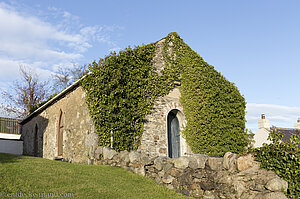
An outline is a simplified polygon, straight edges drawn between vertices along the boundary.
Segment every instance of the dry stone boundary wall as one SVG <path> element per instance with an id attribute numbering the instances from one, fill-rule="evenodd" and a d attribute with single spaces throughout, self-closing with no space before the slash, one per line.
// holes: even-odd
<path id="1" fill-rule="evenodd" d="M 261 169 L 259 163 L 255 161 L 252 155 L 239 156 L 228 151 L 224 157 L 216 157 L 199 154 L 195 154 L 190 156 L 183 156 L 179 158 L 170 158 L 163 156 L 152 157 L 145 153 L 140 151 L 123 151 L 119 153 L 108 147 L 98 147 L 90 159 L 90 164 L 107 165 L 120 167 L 133 172 L 153 179 L 158 183 L 183 194 L 199 198 L 211 199 L 224 198 L 267 199 L 283 199 L 287 198 L 281 190 L 287 191 L 288 186 L 287 182 L 278 177 L 274 172 Z"/>

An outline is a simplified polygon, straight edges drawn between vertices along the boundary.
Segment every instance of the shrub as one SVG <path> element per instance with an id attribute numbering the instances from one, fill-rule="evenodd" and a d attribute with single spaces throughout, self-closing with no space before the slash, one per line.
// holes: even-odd
<path id="1" fill-rule="evenodd" d="M 263 147 L 255 149 L 255 155 L 257 160 L 261 162 L 261 167 L 276 172 L 278 176 L 282 178 L 288 182 L 288 189 L 286 195 L 290 198 L 300 198 L 300 152 L 299 148 L 300 144 L 299 138 L 299 134 L 295 134 L 287 141 L 282 141 L 283 136 L 283 132 L 278 132 L 273 129 L 270 133 L 268 139 L 272 141 L 272 143 L 268 145 L 269 144 L 263 144 Z"/>

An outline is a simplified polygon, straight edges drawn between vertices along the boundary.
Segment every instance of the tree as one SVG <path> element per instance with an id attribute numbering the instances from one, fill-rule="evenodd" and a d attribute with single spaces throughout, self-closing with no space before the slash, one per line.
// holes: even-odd
<path id="1" fill-rule="evenodd" d="M 8 116 L 20 118 L 23 118 L 30 113 L 30 109 L 34 106 L 38 104 L 40 101 L 45 100 L 48 95 L 48 91 L 47 87 L 48 81 L 40 81 L 37 76 L 37 74 L 27 67 L 20 65 L 19 70 L 22 79 L 14 81 L 9 90 L 1 92 L 2 98 L 6 104 L 1 104 L 1 108 L 6 112 Z"/>
<path id="2" fill-rule="evenodd" d="M 55 92 L 59 92 L 63 90 L 69 86 L 77 80 L 87 71 L 88 67 L 86 64 L 84 65 L 73 64 L 73 67 L 58 67 L 56 74 L 52 75 L 53 81 L 53 89 Z"/>

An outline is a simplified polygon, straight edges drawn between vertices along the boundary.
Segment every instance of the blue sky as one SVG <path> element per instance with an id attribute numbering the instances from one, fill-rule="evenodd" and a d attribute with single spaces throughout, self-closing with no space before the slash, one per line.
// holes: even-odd
<path id="1" fill-rule="evenodd" d="M 201 0 L 179 1 L 173 0 L 157 1 L 115 1 L 27 0 L 0 1 L 0 89 L 7 89 L 9 84 L 18 77 L 18 68 L 20 64 L 31 66 L 38 73 L 41 78 L 48 79 L 58 66 L 71 67 L 73 63 L 86 64 L 105 56 L 111 51 L 124 49 L 129 46 L 147 44 L 161 39 L 171 32 L 177 32 L 191 48 L 200 54 L 205 60 L 219 71 L 229 80 L 235 83 L 247 101 L 247 127 L 255 132 L 257 128 L 257 122 L 261 113 L 265 113 L 272 126 L 291 127 L 300 115 L 300 98 L 299 85 L 300 64 L 299 60 L 300 50 L 300 1 L 254 0 L 250 1 L 230 0 L 226 1 L 218 0 L 205 1 Z"/>

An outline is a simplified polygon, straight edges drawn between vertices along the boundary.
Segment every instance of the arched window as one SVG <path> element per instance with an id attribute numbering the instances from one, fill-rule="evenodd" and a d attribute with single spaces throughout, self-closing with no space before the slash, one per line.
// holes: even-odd
<path id="1" fill-rule="evenodd" d="M 59 115 L 58 129 L 58 133 L 57 137 L 58 143 L 57 141 L 58 145 L 58 156 L 62 156 L 63 154 L 63 130 L 62 132 L 63 124 L 62 119 L 63 113 L 61 109 Z"/>
<path id="2" fill-rule="evenodd" d="M 38 156 L 38 127 L 36 123 L 34 131 L 34 141 L 33 146 L 34 144 L 33 149 L 34 156 Z"/>
<path id="3" fill-rule="evenodd" d="M 171 158 L 176 158 L 180 157 L 180 138 L 179 121 L 177 115 L 178 110 L 173 110 L 171 111 L 170 111 L 167 117 L 167 127 L 168 133 L 167 131 L 168 137 L 168 156 Z"/>

